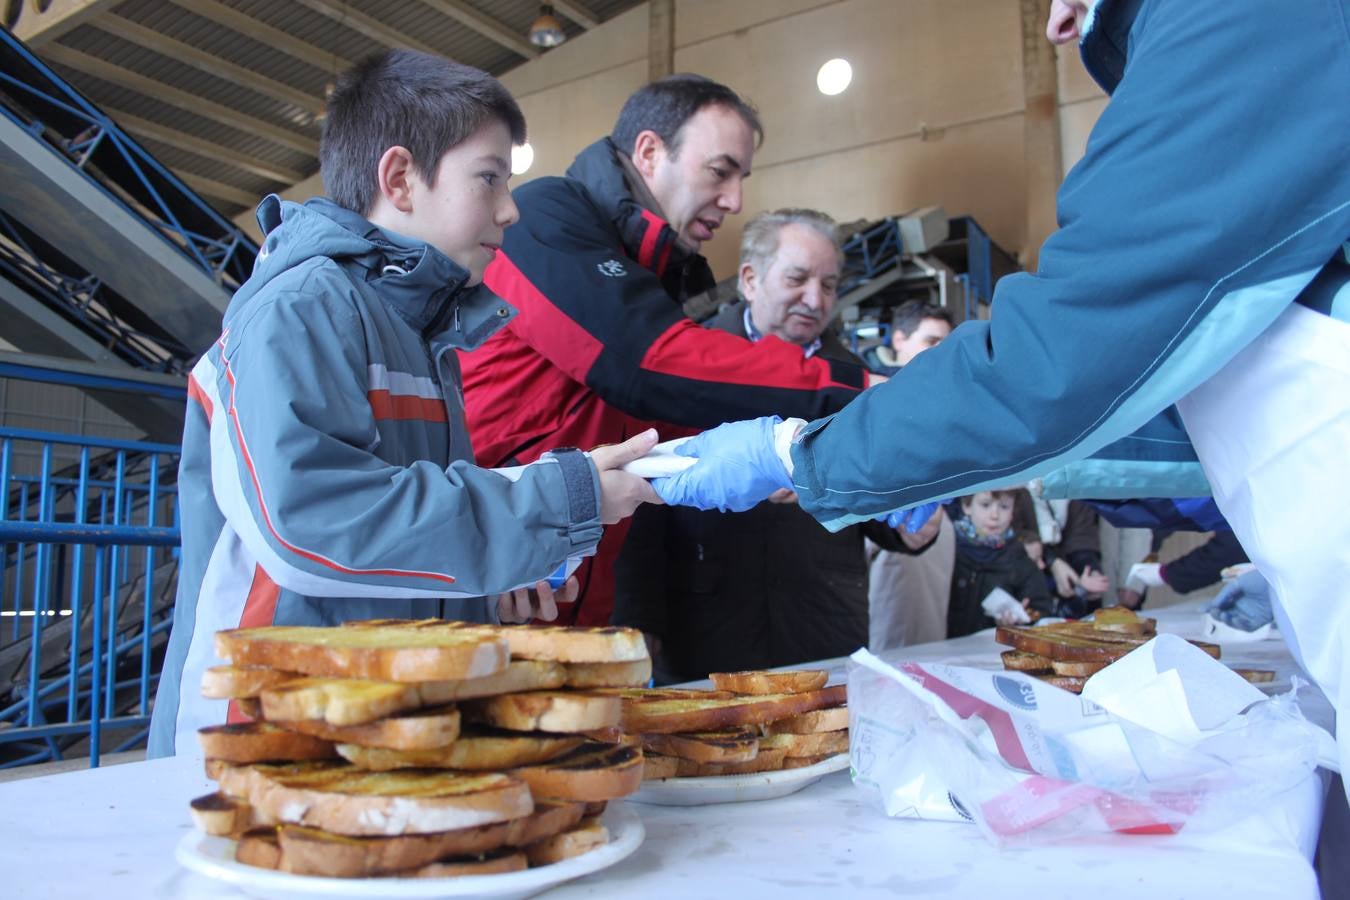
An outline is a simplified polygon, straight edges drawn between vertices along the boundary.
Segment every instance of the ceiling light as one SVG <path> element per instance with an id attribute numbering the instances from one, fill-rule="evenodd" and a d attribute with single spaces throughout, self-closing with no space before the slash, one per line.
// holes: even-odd
<path id="1" fill-rule="evenodd" d="M 539 15 L 530 27 L 528 33 L 528 38 L 531 43 L 542 48 L 553 48 L 564 42 L 566 38 L 561 22 L 553 14 L 552 4 L 541 4 Z"/>
<path id="2" fill-rule="evenodd" d="M 515 175 L 523 174 L 531 167 L 534 157 L 534 152 L 532 147 L 528 142 L 512 148 L 511 157 L 511 172 Z"/>
<path id="3" fill-rule="evenodd" d="M 821 93 L 830 96 L 842 93 L 851 83 L 852 75 L 851 66 L 845 59 L 836 58 L 828 61 L 821 66 L 817 74 L 816 83 Z"/>

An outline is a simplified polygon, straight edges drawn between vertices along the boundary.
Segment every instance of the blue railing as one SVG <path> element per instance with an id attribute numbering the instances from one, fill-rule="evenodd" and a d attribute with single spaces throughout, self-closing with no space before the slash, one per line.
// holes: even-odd
<path id="1" fill-rule="evenodd" d="M 98 766 L 106 730 L 123 733 L 114 753 L 144 741 L 158 672 L 157 661 L 171 625 L 173 587 L 179 534 L 175 491 L 179 448 L 173 445 L 74 436 L 0 427 L 0 652 L 0 768 L 59 759 L 74 746 L 83 755 L 85 737 L 91 766 Z"/>

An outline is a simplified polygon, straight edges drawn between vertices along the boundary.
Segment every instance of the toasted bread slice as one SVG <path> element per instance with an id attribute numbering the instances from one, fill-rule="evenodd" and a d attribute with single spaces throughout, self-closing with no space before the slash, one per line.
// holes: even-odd
<path id="1" fill-rule="evenodd" d="M 587 693 L 542 691 L 504 695 L 466 702 L 463 707 L 464 715 L 471 720 L 515 731 L 569 733 L 617 727 L 621 720 L 622 704 L 619 698 Z"/>
<path id="2" fill-rule="evenodd" d="M 1094 629 L 1101 631 L 1113 631 L 1126 634 L 1151 636 L 1156 634 L 1156 620 L 1138 616 L 1134 611 L 1124 607 L 1117 606 L 1099 609 L 1091 616 Z"/>
<path id="3" fill-rule="evenodd" d="M 603 825 L 592 824 L 577 827 L 526 846 L 524 850 L 531 866 L 547 865 L 578 856 L 609 843 L 609 832 Z"/>
<path id="4" fill-rule="evenodd" d="M 820 670 L 777 671 L 748 671 L 729 673 L 712 673 L 709 677 L 715 689 L 730 691 L 737 694 L 762 695 L 788 694 L 819 690 L 824 687 L 828 679 L 828 672 Z"/>
<path id="5" fill-rule="evenodd" d="M 729 699 L 696 699 L 660 700 L 647 702 L 625 701 L 623 714 L 625 731 L 645 733 L 665 733 L 713 731 L 739 725 L 761 724 L 840 704 L 846 700 L 846 685 L 837 685 L 814 691 L 780 695 L 748 696 Z"/>
<path id="6" fill-rule="evenodd" d="M 1060 688 L 1075 694 L 1081 693 L 1088 676 L 1079 676 L 1052 674 L 1038 674 L 1032 676 Z"/>
<path id="7" fill-rule="evenodd" d="M 756 758 L 760 743 L 756 729 L 748 725 L 735 728 L 711 732 L 675 734 L 648 734 L 643 736 L 643 750 L 704 763 L 721 763 L 744 762 Z"/>
<path id="8" fill-rule="evenodd" d="M 297 673 L 284 671 L 264 666 L 239 666 L 223 665 L 208 668 L 203 674 L 201 691 L 204 697 L 215 699 L 232 699 L 257 697 L 263 690 L 301 676 Z"/>
<path id="9" fill-rule="evenodd" d="M 604 812 L 608 805 L 608 801 L 591 801 L 583 804 L 583 818 L 593 818 L 600 817 Z"/>
<path id="10" fill-rule="evenodd" d="M 342 759 L 331 759 L 268 763 L 236 764 L 217 759 L 207 758 L 204 763 L 207 777 L 218 782 L 221 792 L 246 801 L 258 779 L 270 777 L 297 775 L 348 766 Z M 259 815 L 255 808 L 254 815 Z"/>
<path id="11" fill-rule="evenodd" d="M 479 728 L 469 728 L 456 741 L 446 747 L 407 751 L 373 748 L 344 744 L 337 745 L 337 752 L 354 764 L 364 769 L 376 771 L 416 768 L 492 771 L 548 762 L 580 746 L 585 739 L 577 735 L 508 732 Z"/>
<path id="12" fill-rule="evenodd" d="M 523 781 L 498 773 L 464 774 L 440 771 L 369 772 L 349 766 L 287 775 L 265 774 L 252 780 L 248 796 L 251 805 L 278 822 L 305 825 L 340 834 L 381 836 L 448 831 L 517 818 L 533 810 L 529 789 Z"/>
<path id="13" fill-rule="evenodd" d="M 589 690 L 588 693 L 619 697 L 626 701 L 644 702 L 658 700 L 693 700 L 716 699 L 734 699 L 736 695 L 729 691 L 704 690 L 684 688 L 601 688 Z"/>
<path id="14" fill-rule="evenodd" d="M 782 765 L 783 770 L 798 768 L 803 768 L 815 765 L 839 754 L 833 754 L 828 753 L 810 756 L 796 757 L 785 757 Z"/>
<path id="15" fill-rule="evenodd" d="M 1269 670 L 1264 670 L 1244 668 L 1235 668 L 1232 670 L 1250 683 L 1269 683 L 1274 681 L 1276 672 Z"/>
<path id="16" fill-rule="evenodd" d="M 1106 667 L 1110 663 L 1103 661 L 1051 660 L 1051 670 L 1055 675 L 1068 676 L 1078 676 L 1087 677 Z"/>
<path id="17" fill-rule="evenodd" d="M 442 878 L 498 874 L 522 871 L 530 866 L 527 855 L 522 851 L 504 850 L 478 858 L 472 858 L 461 860 L 447 860 L 422 867 L 416 870 L 396 873 L 399 877 L 412 878 Z"/>
<path id="18" fill-rule="evenodd" d="M 641 750 L 631 746 L 611 745 L 589 742 L 548 763 L 511 769 L 509 774 L 527 783 L 536 796 L 589 802 L 616 799 L 632 793 L 640 787 L 643 775 L 643 762 Z"/>
<path id="19" fill-rule="evenodd" d="M 359 725 L 333 726 L 322 720 L 301 720 L 276 722 L 279 727 L 325 739 L 332 742 L 358 745 L 364 747 L 411 751 L 439 748 L 453 743 L 460 734 L 461 716 L 455 707 L 437 707 L 396 715 Z"/>
<path id="20" fill-rule="evenodd" d="M 297 874 L 337 877 L 364 877 L 394 873 L 427 865 L 447 857 L 487 853 L 506 845 L 512 822 L 503 822 L 449 831 L 388 837 L 353 837 L 302 826 L 284 825 L 277 830 L 282 854 L 281 867 L 286 871 Z"/>
<path id="21" fill-rule="evenodd" d="M 765 728 L 768 734 L 809 734 L 822 732 L 843 730 L 848 728 L 848 709 L 845 705 L 810 712 L 769 723 Z"/>
<path id="22" fill-rule="evenodd" d="M 676 757 L 666 756 L 644 751 L 643 758 L 643 780 L 652 780 L 670 778 L 678 775 L 681 760 Z"/>
<path id="23" fill-rule="evenodd" d="M 276 827 L 269 826 L 252 829 L 239 836 L 235 850 L 235 860 L 241 863 L 261 868 L 275 870 L 280 867 L 281 853 Z"/>
<path id="24" fill-rule="evenodd" d="M 565 672 L 562 666 L 554 662 L 518 661 L 512 663 L 502 672 L 480 678 L 410 684 L 379 680 L 316 678 L 297 679 L 264 691 L 261 696 L 264 716 L 272 721 L 324 720 L 332 725 L 364 724 L 387 716 L 423 708 L 441 706 L 458 700 L 491 696 L 505 693 L 555 688 L 564 684 Z"/>
<path id="25" fill-rule="evenodd" d="M 652 677 L 652 660 L 648 657 L 643 659 L 630 661 L 593 663 L 580 662 L 566 663 L 566 686 L 575 689 L 645 687 Z"/>
<path id="26" fill-rule="evenodd" d="M 455 628 L 467 633 L 491 635 L 509 641 L 511 657 L 518 659 L 546 660 L 570 663 L 604 663 L 648 659 L 649 655 L 640 631 L 630 628 L 531 625 L 503 627 L 432 619 L 428 620 L 372 620 L 343 623 L 348 628 L 419 631 L 425 629 Z"/>
<path id="27" fill-rule="evenodd" d="M 246 801 L 221 792 L 217 792 L 194 798 L 190 803 L 190 812 L 196 826 L 207 834 L 218 836 L 234 836 L 265 823 L 255 821 L 252 808 Z"/>
<path id="28" fill-rule="evenodd" d="M 760 740 L 761 751 L 768 749 L 783 749 L 787 757 L 802 757 L 837 754 L 848 752 L 849 738 L 847 730 L 812 734 L 783 734 L 767 736 Z"/>
<path id="29" fill-rule="evenodd" d="M 352 837 L 301 826 L 286 825 L 277 830 L 282 853 L 281 868 L 290 873 L 336 877 L 364 877 L 404 873 L 448 858 L 489 854 L 504 847 L 520 847 L 573 827 L 581 820 L 584 809 L 583 804 L 547 800 L 537 802 L 534 813 L 510 821 L 444 832 L 386 837 Z"/>
<path id="30" fill-rule="evenodd" d="M 249 763 L 276 760 L 298 760 L 331 758 L 337 754 L 331 741 L 289 731 L 267 722 L 255 722 L 209 726 L 198 730 L 199 741 L 206 756 L 234 763 Z"/>
<path id="31" fill-rule="evenodd" d="M 505 640 L 493 633 L 459 628 L 450 623 L 439 627 L 407 628 L 335 628 L 300 626 L 278 626 L 220 631 L 215 636 L 216 654 L 239 666 L 264 666 L 316 676 L 375 679 L 399 682 L 474 679 L 504 671 L 510 661 L 510 650 Z"/>
<path id="32" fill-rule="evenodd" d="M 1153 638 L 1092 629 L 1082 622 L 1068 622 L 1034 628 L 1002 626 L 996 629 L 995 638 L 999 643 L 1059 661 L 1112 662 Z M 1219 645 L 1198 641 L 1189 642 L 1216 659 L 1221 655 Z"/>
<path id="33" fill-rule="evenodd" d="M 1008 650 L 1001 653 L 1001 658 L 1005 669 L 1030 673 L 1049 672 L 1051 668 L 1051 660 L 1038 654 L 1020 650 Z"/>
<path id="34" fill-rule="evenodd" d="M 579 733 L 588 739 L 605 743 L 615 744 L 626 743 L 635 743 L 640 744 L 640 737 L 627 734 L 619 726 L 587 730 Z"/>
<path id="35" fill-rule="evenodd" d="M 751 774 L 781 770 L 785 759 L 785 749 L 761 749 L 755 759 L 746 762 L 721 764 L 696 763 L 689 760 L 678 760 L 678 777 L 706 777 Z"/>

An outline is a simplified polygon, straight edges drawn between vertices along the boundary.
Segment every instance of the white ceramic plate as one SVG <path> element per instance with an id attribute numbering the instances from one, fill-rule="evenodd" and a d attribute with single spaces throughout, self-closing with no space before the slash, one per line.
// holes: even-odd
<path id="1" fill-rule="evenodd" d="M 529 897 L 558 884 L 612 866 L 636 850 L 646 834 L 638 815 L 618 804 L 611 804 L 601 819 L 610 832 L 610 843 L 573 859 L 520 872 L 447 878 L 414 879 L 408 878 L 332 878 L 296 875 L 251 866 L 234 861 L 235 841 L 191 831 L 179 843 L 175 853 L 178 862 L 189 870 L 229 884 L 253 897 L 311 900 L 316 897 L 364 898 L 368 900 L 426 900 L 430 898 L 498 898 L 504 900 Z"/>
<path id="2" fill-rule="evenodd" d="M 795 793 L 829 774 L 849 768 L 848 753 L 841 753 L 808 767 L 742 775 L 656 779 L 644 781 L 638 791 L 624 799 L 632 802 L 670 806 L 690 806 L 771 799 Z"/>
<path id="3" fill-rule="evenodd" d="M 677 455 L 674 450 L 690 438 L 686 437 L 660 443 L 642 457 L 624 465 L 622 470 L 643 478 L 652 478 L 672 476 L 692 466 L 697 462 L 697 458 Z"/>

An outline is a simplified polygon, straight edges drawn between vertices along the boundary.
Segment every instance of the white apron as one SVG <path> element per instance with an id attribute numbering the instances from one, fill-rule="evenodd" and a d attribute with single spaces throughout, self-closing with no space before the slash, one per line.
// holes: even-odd
<path id="1" fill-rule="evenodd" d="M 1220 508 L 1253 562 L 1273 587 L 1278 624 L 1294 653 L 1337 710 L 1341 772 L 1350 771 L 1350 714 L 1341 704 L 1350 702 L 1350 324 L 1294 304 L 1270 327 L 1210 379 L 1177 404 Z"/>

